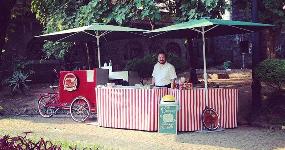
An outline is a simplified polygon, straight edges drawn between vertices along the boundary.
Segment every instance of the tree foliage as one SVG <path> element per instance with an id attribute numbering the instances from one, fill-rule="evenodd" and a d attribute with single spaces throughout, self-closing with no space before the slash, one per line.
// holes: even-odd
<path id="1" fill-rule="evenodd" d="M 261 22 L 275 25 L 275 27 L 266 29 L 267 30 L 263 31 L 262 38 L 263 40 L 262 45 L 263 45 L 262 49 L 262 53 L 264 54 L 263 58 L 274 58 L 278 56 L 282 56 L 282 53 L 284 53 L 284 50 L 281 50 L 277 48 L 279 43 L 282 31 L 282 30 L 285 31 L 284 25 L 285 23 L 285 1 L 283 0 L 258 0 L 258 6 L 257 4 L 258 12 L 258 22 Z M 252 10 L 253 6 L 252 1 L 242 0 L 235 0 L 237 1 L 233 4 L 237 4 L 238 8 L 243 10 Z M 247 14 L 251 12 L 247 11 Z"/>
<path id="2" fill-rule="evenodd" d="M 129 1 L 123 0 L 113 0 L 109 1 L 97 0 L 61 0 L 63 1 L 55 0 L 32 0 L 31 4 L 32 6 L 32 11 L 36 14 L 36 18 L 44 25 L 44 33 L 48 33 L 57 31 L 91 24 L 96 22 L 99 23 L 105 23 L 123 25 L 128 25 L 135 20 L 141 20 L 148 21 L 153 28 L 153 23 L 160 21 L 162 14 L 160 8 L 157 4 L 160 3 L 170 4 L 168 0 L 130 0 Z M 226 4 L 225 0 L 180 0 L 174 2 L 177 7 L 177 10 L 181 10 L 182 13 L 176 13 L 174 16 L 180 21 L 203 17 L 220 18 L 224 12 L 228 5 Z M 55 47 L 51 42 L 45 45 L 45 49 L 50 49 L 48 55 L 48 56 L 55 55 L 62 57 L 67 50 L 69 47 L 63 47 L 61 53 L 50 50 Z M 58 42 L 56 46 L 59 46 Z M 63 55 L 57 55 L 62 53 Z"/>
<path id="3" fill-rule="evenodd" d="M 263 82 L 279 90 L 280 90 L 285 83 L 285 60 L 275 59 L 268 59 L 260 63 L 255 71 L 257 76 L 261 82 Z"/>
<path id="4" fill-rule="evenodd" d="M 262 0 L 262 5 L 261 3 L 259 14 L 260 12 L 260 17 L 261 21 L 275 25 L 275 27 L 270 29 L 263 33 L 265 35 L 263 35 L 266 40 L 266 47 L 265 49 L 267 58 L 282 57 L 284 50 L 280 49 L 277 48 L 281 37 L 282 30 L 285 31 L 285 5 L 285 1 L 283 0 Z"/>
<path id="5" fill-rule="evenodd" d="M 181 2 L 181 6 L 180 8 L 182 12 L 181 16 L 178 16 L 179 19 L 184 21 L 187 20 L 194 19 L 198 19 L 202 17 L 219 18 L 221 18 L 223 14 L 224 14 L 226 9 L 229 9 L 229 4 L 224 0 L 182 0 Z"/>
<path id="6" fill-rule="evenodd" d="M 285 7 L 285 1 L 283 0 L 262 0 L 262 3 L 260 3 L 260 10 L 259 12 L 261 21 L 263 21 L 267 23 L 270 23 L 275 25 L 279 28 L 280 28 L 284 27 L 285 21 L 285 10 L 284 5 Z"/>
<path id="7" fill-rule="evenodd" d="M 1 21 L 0 30 L 0 66 L 2 63 L 2 56 L 3 50 L 2 50 L 6 42 L 5 40 L 7 32 L 7 28 L 8 28 L 11 17 L 11 12 L 16 2 L 16 0 L 8 0 L 10 1 L 1 0 L 0 3 L 0 23 Z"/>
<path id="8" fill-rule="evenodd" d="M 160 19 L 160 16 L 158 8 L 155 5 L 154 1 L 150 0 L 143 0 L 121 1 L 116 1 L 114 4 L 108 1 L 96 0 L 85 1 L 69 0 L 62 1 L 56 0 L 45 0 L 41 1 L 37 0 L 32 0 L 32 11 L 36 14 L 36 18 L 43 24 L 45 29 L 44 33 L 48 33 L 71 28 L 87 25 L 94 23 L 108 23 L 115 24 L 124 25 L 128 23 L 132 20 L 140 19 L 141 20 L 149 20 L 150 22 L 154 22 Z M 51 56 L 54 55 L 59 58 L 63 56 L 69 50 L 67 45 L 71 46 L 71 44 L 69 43 L 62 44 L 56 43 L 56 46 L 61 48 L 61 52 L 56 52 L 51 49 L 55 47 L 54 43 L 49 42 L 44 46 L 47 52 L 49 52 L 47 56 Z"/>

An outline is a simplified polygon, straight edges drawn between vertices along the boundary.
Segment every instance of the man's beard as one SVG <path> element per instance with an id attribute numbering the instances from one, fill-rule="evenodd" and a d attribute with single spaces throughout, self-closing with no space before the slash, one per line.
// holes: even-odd
<path id="1" fill-rule="evenodd" d="M 161 64 L 165 64 L 167 62 L 165 61 L 157 61 Z"/>

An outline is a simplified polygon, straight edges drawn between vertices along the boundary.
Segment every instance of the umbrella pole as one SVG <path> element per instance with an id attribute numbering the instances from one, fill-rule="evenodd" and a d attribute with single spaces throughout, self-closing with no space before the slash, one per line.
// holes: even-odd
<path id="1" fill-rule="evenodd" d="M 204 71 L 204 76 L 205 92 L 204 91 L 205 95 L 204 94 L 206 101 L 206 106 L 208 106 L 208 88 L 207 79 L 207 75 L 206 68 L 207 70 L 206 65 L 206 52 L 205 48 L 206 50 L 205 45 L 205 27 L 202 27 L 202 30 L 201 34 L 202 32 L 203 47 L 203 55 Z"/>
<path id="2" fill-rule="evenodd" d="M 96 36 L 97 44 L 97 50 L 98 54 L 97 52 L 98 56 L 98 68 L 101 68 L 101 64 L 100 55 L 100 41 L 99 43 L 100 36 Z"/>

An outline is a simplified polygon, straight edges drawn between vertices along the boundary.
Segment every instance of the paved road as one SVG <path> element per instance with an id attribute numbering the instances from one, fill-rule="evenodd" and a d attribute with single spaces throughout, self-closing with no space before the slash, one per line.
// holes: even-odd
<path id="1" fill-rule="evenodd" d="M 20 117 L 0 118 L 0 135 L 8 134 L 19 135 L 26 131 L 32 131 L 31 136 L 36 138 L 45 137 L 46 139 L 72 141 L 79 141 L 85 143 L 102 145 L 106 148 L 121 149 L 162 149 L 164 150 L 171 149 L 239 149 L 250 150 L 285 149 L 285 130 L 272 130 L 250 127 L 239 127 L 235 129 L 228 129 L 217 132 L 190 132 L 180 133 L 177 135 L 167 135 L 154 132 L 148 132 L 129 130 L 105 128 L 99 127 L 93 124 L 76 123 L 73 120 L 66 116 L 58 116 L 46 119 L 38 116 L 30 117 L 25 117 Z"/>

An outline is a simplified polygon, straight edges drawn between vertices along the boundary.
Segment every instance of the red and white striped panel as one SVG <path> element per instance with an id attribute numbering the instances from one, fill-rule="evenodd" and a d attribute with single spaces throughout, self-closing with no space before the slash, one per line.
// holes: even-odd
<path id="1" fill-rule="evenodd" d="M 99 125 L 104 127 L 121 128 L 141 130 L 152 131 L 157 131 L 158 127 L 158 103 L 162 96 L 167 94 L 167 89 L 139 89 L 107 88 L 96 88 L 97 109 L 98 121 Z"/>
<path id="2" fill-rule="evenodd" d="M 100 126 L 106 127 L 121 128 L 141 130 L 152 131 L 158 131 L 158 108 L 159 102 L 164 95 L 169 94 L 174 95 L 179 102 L 180 108 L 178 115 L 178 131 L 196 131 L 202 129 L 202 113 L 206 105 L 204 94 L 204 89 L 200 88 L 195 88 L 191 90 L 181 90 L 161 88 L 162 89 L 132 89 L 96 88 L 97 111 L 98 115 L 98 121 Z M 237 117 L 238 95 L 238 90 L 234 89 L 224 89 L 217 88 L 208 90 L 209 98 L 208 106 L 216 110 L 220 117 L 220 123 L 222 128 L 232 128 L 237 127 Z"/>
<path id="3" fill-rule="evenodd" d="M 206 104 L 204 93 L 204 89 L 200 88 L 195 88 L 191 90 L 182 90 L 170 89 L 170 94 L 174 95 L 179 102 L 180 108 L 178 115 L 178 131 L 196 131 L 202 129 L 202 113 L 205 108 Z M 209 101 L 208 106 L 216 110 L 220 117 L 220 123 L 222 128 L 232 128 L 237 127 L 237 110 L 238 94 L 238 90 L 234 89 L 226 89 L 216 88 L 214 89 L 208 89 Z"/>
<path id="4" fill-rule="evenodd" d="M 194 131 L 201 130 L 202 128 L 201 119 L 201 115 L 205 105 L 203 100 L 204 96 L 203 93 L 203 89 L 199 89 L 183 90 L 170 89 L 170 94 L 174 95 L 178 101 L 180 109 L 178 113 L 178 131 Z"/>
<path id="5" fill-rule="evenodd" d="M 209 104 L 208 102 L 209 107 L 210 107 L 216 110 L 220 117 L 220 124 L 222 128 L 233 128 L 237 127 L 237 122 L 238 94 L 238 90 L 236 89 L 228 89 L 216 88 L 212 88 L 214 89 L 209 89 L 208 93 L 209 95 Z"/>

